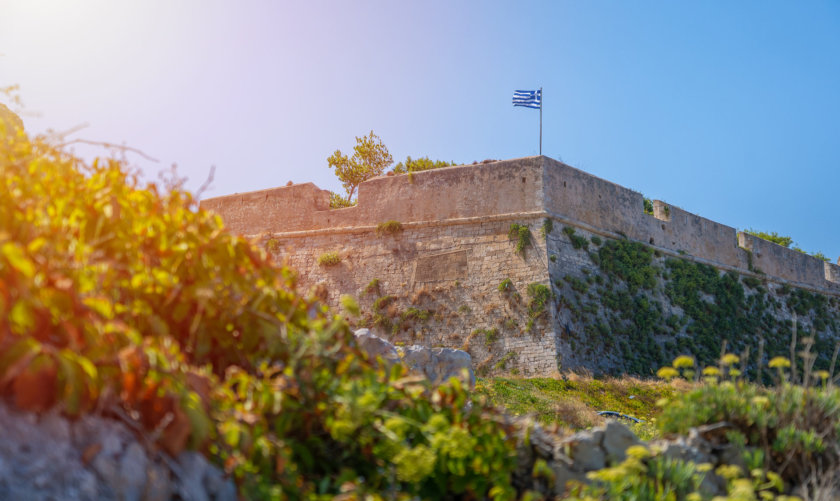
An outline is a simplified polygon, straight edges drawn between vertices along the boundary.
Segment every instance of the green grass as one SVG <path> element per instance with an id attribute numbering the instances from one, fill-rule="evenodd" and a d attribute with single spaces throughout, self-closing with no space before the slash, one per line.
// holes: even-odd
<path id="1" fill-rule="evenodd" d="M 594 413 L 604 410 L 615 411 L 632 416 L 650 423 L 659 415 L 660 409 L 655 405 L 658 400 L 671 397 L 677 390 L 668 384 L 660 381 L 643 381 L 632 377 L 597 379 L 576 376 L 568 380 L 549 378 L 478 378 L 475 392 L 488 398 L 490 402 L 516 415 L 530 414 L 545 425 L 556 425 L 574 430 L 584 429 L 598 424 L 601 418 Z M 635 430 L 642 435 L 653 434 L 653 426 Z"/>

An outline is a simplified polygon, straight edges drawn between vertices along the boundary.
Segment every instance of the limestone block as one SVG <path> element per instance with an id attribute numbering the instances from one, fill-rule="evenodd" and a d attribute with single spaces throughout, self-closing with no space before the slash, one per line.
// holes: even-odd
<path id="1" fill-rule="evenodd" d="M 625 451 L 631 446 L 641 443 L 632 431 L 627 428 L 624 424 L 610 419 L 606 424 L 602 446 L 610 461 L 621 462 L 626 458 Z"/>
<path id="2" fill-rule="evenodd" d="M 372 358 L 380 357 L 389 365 L 400 362 L 400 358 L 395 346 L 386 340 L 371 333 L 369 329 L 365 328 L 353 332 L 360 349 L 367 353 Z"/>
<path id="3" fill-rule="evenodd" d="M 463 369 L 467 369 L 469 387 L 473 387 L 475 383 L 475 377 L 472 367 L 472 360 L 470 355 L 462 350 L 447 348 L 430 348 L 422 346 L 412 345 L 402 349 L 402 360 L 409 369 L 424 374 L 432 383 L 439 383 L 447 380 L 452 377 L 461 377 Z"/>

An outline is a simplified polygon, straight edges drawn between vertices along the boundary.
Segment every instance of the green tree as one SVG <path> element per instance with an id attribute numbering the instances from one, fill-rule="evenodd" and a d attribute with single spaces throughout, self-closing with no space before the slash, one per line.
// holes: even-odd
<path id="1" fill-rule="evenodd" d="M 413 160 L 409 155 L 404 162 L 401 162 L 396 165 L 393 170 L 395 174 L 401 174 L 411 172 L 415 172 L 434 169 L 456 165 L 454 162 L 448 162 L 440 160 L 432 160 L 427 157 L 421 157 Z"/>
<path id="2" fill-rule="evenodd" d="M 346 197 L 339 195 L 332 197 L 333 207 L 355 205 L 354 197 L 359 184 L 369 179 L 382 175 L 385 169 L 393 163 L 393 159 L 388 150 L 379 137 L 371 131 L 367 136 L 356 137 L 356 144 L 353 155 L 349 157 L 337 149 L 327 160 L 330 168 L 334 168 L 336 174 L 346 191 Z"/>
<path id="3" fill-rule="evenodd" d="M 790 236 L 782 236 L 775 232 L 770 233 L 757 231 L 752 229 L 748 229 L 743 232 L 763 239 L 805 254 L 808 254 L 824 261 L 830 261 L 830 259 L 821 252 L 810 254 L 801 248 L 793 244 L 795 243 Z"/>
<path id="4" fill-rule="evenodd" d="M 768 233 L 750 229 L 743 231 L 746 233 L 757 237 L 783 246 L 789 248 L 793 242 L 792 237 L 779 235 L 777 232 Z"/>

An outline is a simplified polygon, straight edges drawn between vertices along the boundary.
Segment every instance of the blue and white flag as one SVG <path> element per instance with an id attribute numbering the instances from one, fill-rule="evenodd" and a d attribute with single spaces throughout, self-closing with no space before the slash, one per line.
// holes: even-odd
<path id="1" fill-rule="evenodd" d="M 515 90 L 513 97 L 513 105 L 537 109 L 541 109 L 541 90 Z"/>

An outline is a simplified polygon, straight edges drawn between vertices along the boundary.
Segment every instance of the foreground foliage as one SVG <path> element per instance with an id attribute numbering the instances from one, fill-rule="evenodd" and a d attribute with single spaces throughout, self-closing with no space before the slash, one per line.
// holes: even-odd
<path id="1" fill-rule="evenodd" d="M 87 164 L 39 139 L 29 139 L 20 128 L 0 119 L 0 392 L 22 409 L 40 413 L 57 406 L 69 416 L 99 411 L 134 417 L 150 439 L 173 455 L 188 447 L 201 450 L 234 475 L 244 499 L 351 499 L 536 498 L 540 493 L 515 491 L 513 474 L 518 461 L 514 424 L 468 393 L 456 379 L 435 389 L 396 366 L 390 369 L 368 358 L 353 345 L 347 325 L 315 300 L 297 293 L 294 272 L 274 266 L 265 254 L 245 240 L 226 234 L 219 218 L 199 210 L 191 195 L 177 189 L 163 192 L 153 185 L 141 186 L 119 161 L 105 160 Z M 839 398 L 834 388 L 804 388 L 783 383 L 771 391 L 735 380 L 675 396 L 662 413 L 662 429 L 670 433 L 690 424 L 726 420 L 734 427 L 725 440 L 743 446 L 746 469 L 714 470 L 728 481 L 730 495 L 780 492 L 805 474 L 800 464 L 836 465 Z M 626 462 L 589 474 L 593 484 L 570 492 L 583 498 L 694 499 L 706 469 L 701 465 L 668 461 L 645 448 L 629 451 Z M 551 468 L 540 462 L 534 466 L 534 477 L 552 478 Z M 686 370 L 682 361 L 672 371 Z"/>
<path id="2" fill-rule="evenodd" d="M 58 406 L 71 417 L 100 408 L 136 417 L 151 438 L 174 455 L 185 447 L 199 448 L 234 474 L 245 498 L 276 499 L 391 492 L 391 497 L 437 498 L 451 494 L 508 499 L 515 495 L 510 480 L 516 454 L 507 429 L 479 403 L 467 408 L 468 393 L 456 383 L 433 390 L 395 368 L 389 372 L 367 359 L 349 342 L 352 335 L 344 322 L 329 315 L 323 306 L 296 293 L 294 272 L 273 266 L 266 255 L 248 242 L 225 232 L 220 218 L 199 210 L 190 194 L 177 190 L 163 193 L 154 185 L 142 187 L 118 160 L 101 160 L 89 165 L 0 121 L 0 384 L 4 393 L 23 409 L 38 412 Z"/>

